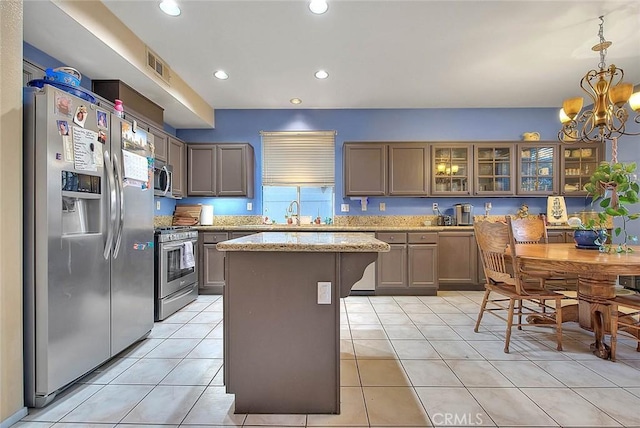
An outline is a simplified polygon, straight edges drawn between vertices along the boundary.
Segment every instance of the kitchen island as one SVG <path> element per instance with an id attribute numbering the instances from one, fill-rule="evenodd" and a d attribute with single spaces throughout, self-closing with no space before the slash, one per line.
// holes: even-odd
<path id="1" fill-rule="evenodd" d="M 296 232 L 265 232 L 218 243 L 217 249 L 226 252 L 224 303 L 224 379 L 227 392 L 235 395 L 235 412 L 281 414 L 340 413 L 340 298 L 348 296 L 352 285 L 361 278 L 367 265 L 376 260 L 379 252 L 387 252 L 390 248 L 388 244 L 362 233 Z"/>

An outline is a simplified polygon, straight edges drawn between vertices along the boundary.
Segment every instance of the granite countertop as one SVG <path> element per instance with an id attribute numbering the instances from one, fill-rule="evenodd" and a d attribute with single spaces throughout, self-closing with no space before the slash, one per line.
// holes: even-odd
<path id="1" fill-rule="evenodd" d="M 347 226 L 325 225 L 237 225 L 233 226 L 225 225 L 217 226 L 194 226 L 199 232 L 232 231 L 280 232 L 301 232 L 305 231 L 312 232 L 386 232 L 426 232 L 461 231 L 474 231 L 474 226 L 405 226 L 389 225 Z M 548 225 L 547 230 L 563 230 L 572 229 L 569 225 L 564 225 L 556 226 Z"/>
<path id="2" fill-rule="evenodd" d="M 360 233 L 349 233 L 337 232 L 333 233 L 323 232 L 264 232 L 222 242 L 216 245 L 217 249 L 223 251 L 251 251 L 284 252 L 386 252 L 390 251 L 390 245 L 371 236 Z"/>

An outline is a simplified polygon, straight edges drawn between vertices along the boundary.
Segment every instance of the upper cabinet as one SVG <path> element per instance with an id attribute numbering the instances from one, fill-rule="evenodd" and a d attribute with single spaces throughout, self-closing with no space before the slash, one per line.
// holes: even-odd
<path id="1" fill-rule="evenodd" d="M 344 168 L 345 196 L 427 196 L 429 185 L 428 171 L 429 147 L 428 143 L 344 143 Z"/>
<path id="2" fill-rule="evenodd" d="M 471 163 L 472 144 L 453 144 L 439 143 L 431 145 L 432 152 L 431 161 L 432 181 L 431 194 L 437 196 L 471 195 L 472 164 Z"/>
<path id="3" fill-rule="evenodd" d="M 188 165 L 189 165 L 187 182 L 188 196 L 223 196 L 227 197 L 238 196 L 252 198 L 254 187 L 254 153 L 253 148 L 250 144 L 242 143 L 217 143 L 215 144 L 188 144 Z"/>
<path id="4" fill-rule="evenodd" d="M 149 132 L 154 136 L 155 155 L 155 159 L 158 159 L 167 162 L 168 156 L 168 135 L 164 132 L 156 128 L 149 126 Z"/>
<path id="5" fill-rule="evenodd" d="M 429 145 L 426 143 L 395 143 L 389 145 L 388 152 L 389 157 L 388 162 L 388 194 L 391 196 L 426 196 L 429 192 L 429 177 L 428 173 L 429 155 Z"/>
<path id="6" fill-rule="evenodd" d="M 383 196 L 387 195 L 387 144 L 379 143 L 345 143 L 343 147 L 344 176 L 345 196 Z"/>
<path id="7" fill-rule="evenodd" d="M 563 195 L 568 196 L 584 196 L 588 193 L 584 190 L 584 185 L 588 183 L 591 175 L 603 158 L 602 144 L 584 143 L 586 144 L 563 144 L 560 150 L 561 168 L 560 166 L 561 175 L 560 190 Z"/>
<path id="8" fill-rule="evenodd" d="M 604 156 L 602 145 L 582 143 L 564 144 L 553 141 L 515 142 L 394 142 L 344 143 L 343 151 L 345 196 L 404 196 L 409 197 L 438 196 L 442 197 L 461 196 L 489 197 L 494 196 L 548 196 L 552 195 L 585 196 L 584 186 Z"/>
<path id="9" fill-rule="evenodd" d="M 172 189 L 174 197 L 181 197 L 186 196 L 186 154 L 185 143 L 173 137 L 169 136 L 168 143 L 168 147 L 167 164 L 171 165 L 173 169 L 172 177 L 173 181 Z"/>
<path id="10" fill-rule="evenodd" d="M 559 144 L 547 142 L 541 142 L 537 143 L 519 143 L 517 146 L 518 150 L 517 157 L 518 166 L 517 177 L 517 195 L 523 195 L 542 196 L 557 195 L 559 187 L 558 183 L 559 179 L 559 175 L 557 171 Z"/>
<path id="11" fill-rule="evenodd" d="M 515 170 L 514 165 L 514 159 L 515 145 L 511 143 L 483 143 L 474 145 L 474 160 L 475 181 L 474 183 L 475 195 L 513 195 L 515 191 L 513 176 Z"/>

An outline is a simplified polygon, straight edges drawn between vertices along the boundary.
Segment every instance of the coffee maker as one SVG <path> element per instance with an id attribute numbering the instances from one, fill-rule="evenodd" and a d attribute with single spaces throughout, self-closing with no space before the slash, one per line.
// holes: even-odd
<path id="1" fill-rule="evenodd" d="M 461 226 L 473 225 L 473 205 L 466 203 L 456 204 L 454 212 L 455 212 L 455 217 L 456 225 Z"/>

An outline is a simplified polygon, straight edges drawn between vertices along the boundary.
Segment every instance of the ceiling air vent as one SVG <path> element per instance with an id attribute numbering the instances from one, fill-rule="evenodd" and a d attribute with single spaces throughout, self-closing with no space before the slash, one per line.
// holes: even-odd
<path id="1" fill-rule="evenodd" d="M 159 77 L 168 84 L 170 84 L 170 69 L 162 59 L 156 54 L 147 47 L 146 51 L 147 53 L 147 66 Z"/>

